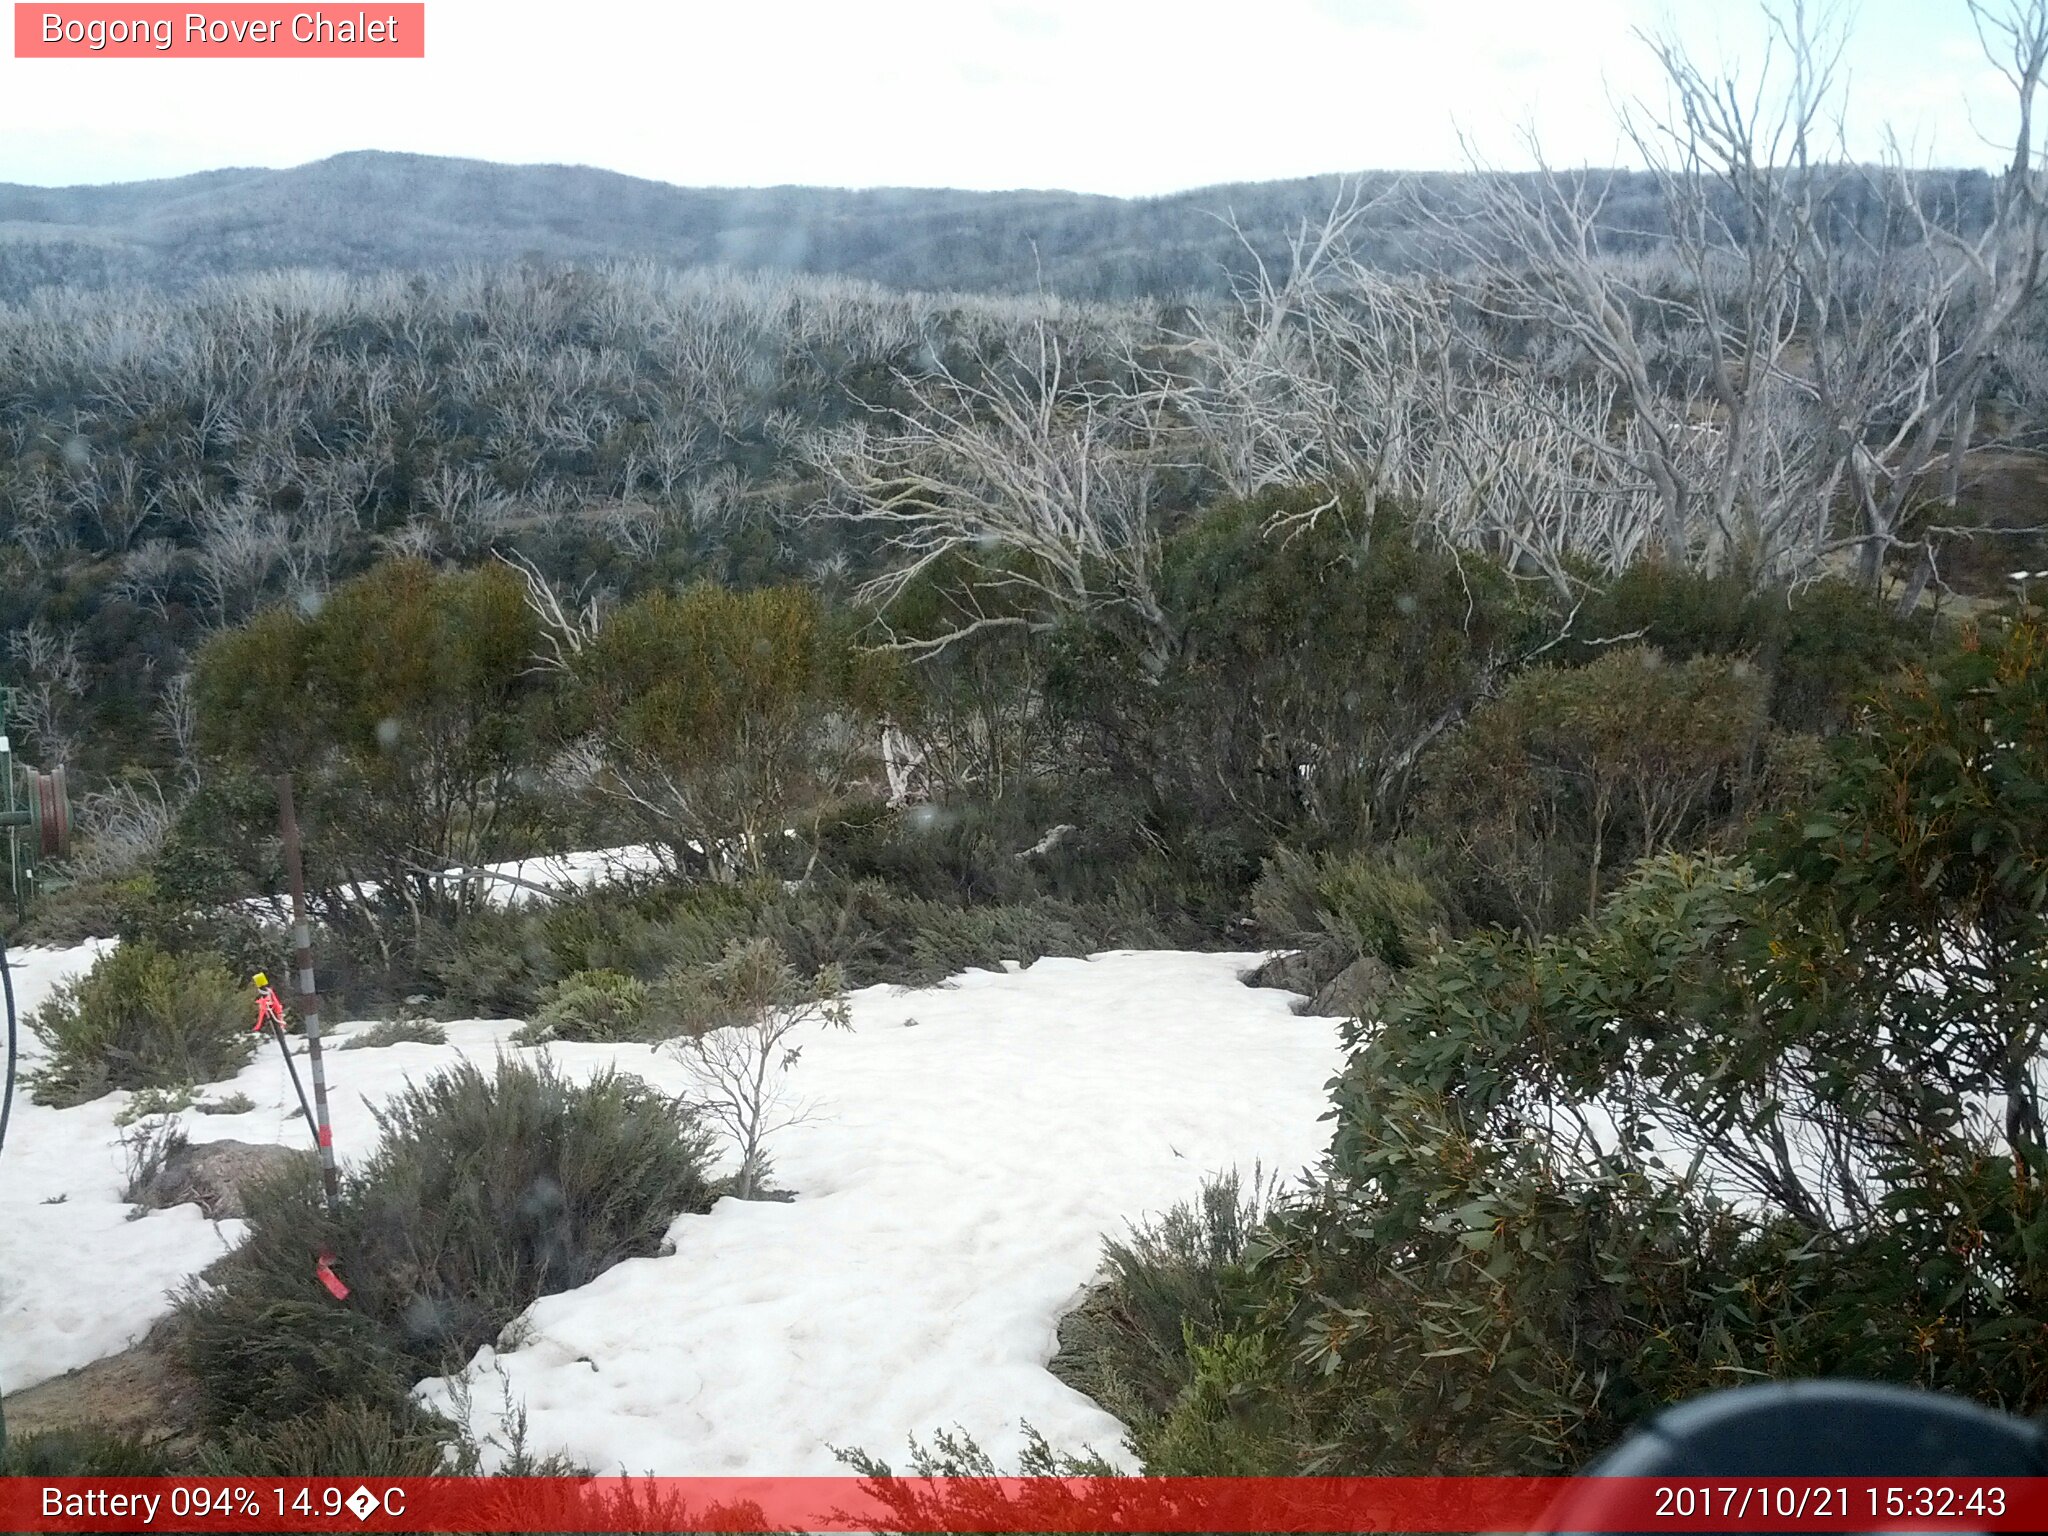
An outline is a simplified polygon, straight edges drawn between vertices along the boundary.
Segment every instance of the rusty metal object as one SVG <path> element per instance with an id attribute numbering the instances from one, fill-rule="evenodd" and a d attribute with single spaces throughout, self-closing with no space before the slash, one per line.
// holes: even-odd
<path id="1" fill-rule="evenodd" d="M 63 858 L 68 856 L 70 844 L 70 817 L 65 769 L 61 765 L 49 773 L 35 773 L 32 778 L 38 858 Z"/>

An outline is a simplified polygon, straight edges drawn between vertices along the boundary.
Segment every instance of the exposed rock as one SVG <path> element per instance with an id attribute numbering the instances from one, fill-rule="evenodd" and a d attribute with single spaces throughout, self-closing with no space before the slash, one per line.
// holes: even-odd
<path id="1" fill-rule="evenodd" d="M 249 1186 L 290 1166 L 295 1161 L 312 1155 L 306 1151 L 275 1144 L 253 1144 L 230 1139 L 177 1146 L 167 1154 L 159 1171 L 134 1196 L 135 1203 L 152 1209 L 195 1202 L 210 1219 L 240 1218 L 246 1214 L 244 1195 Z"/>
<path id="2" fill-rule="evenodd" d="M 1302 949 L 1277 953 L 1257 967 L 1243 974 L 1241 980 L 1248 986 L 1277 988 L 1298 994 L 1302 1000 L 1294 1011 L 1301 1013 L 1321 1013 L 1320 996 L 1336 985 L 1352 963 L 1352 950 L 1327 936 Z"/>
<path id="3" fill-rule="evenodd" d="M 1247 986 L 1275 988 L 1308 996 L 1317 991 L 1313 963 L 1304 951 L 1282 951 L 1274 954 L 1258 966 L 1242 974 L 1241 979 Z"/>
<path id="4" fill-rule="evenodd" d="M 1394 974 L 1386 964 L 1375 957 L 1366 956 L 1353 961 L 1317 992 L 1305 1012 L 1322 1017 L 1367 1019 L 1374 1015 L 1380 1003 L 1395 984 Z"/>
<path id="5" fill-rule="evenodd" d="M 1096 1395 L 1103 1386 L 1093 1362 L 1105 1342 L 1116 1330 L 1117 1288 L 1100 1273 L 1088 1285 L 1072 1306 L 1059 1317 L 1055 1327 L 1055 1350 L 1046 1368 L 1054 1377 L 1113 1413 Z"/>

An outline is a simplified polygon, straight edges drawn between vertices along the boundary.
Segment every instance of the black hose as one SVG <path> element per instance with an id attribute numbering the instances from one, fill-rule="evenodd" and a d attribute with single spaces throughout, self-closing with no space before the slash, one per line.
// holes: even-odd
<path id="1" fill-rule="evenodd" d="M 0 1087 L 0 1148 L 4 1148 L 16 1078 L 18 1050 L 17 1018 L 14 994 L 4 940 L 0 940 L 0 994 L 4 994 L 6 1017 L 6 1059 L 4 1077 L 4 1087 Z M 4 1457 L 7 1442 L 4 1409 L 0 1409 L 0 1457 Z"/>
<path id="2" fill-rule="evenodd" d="M 4 1088 L 0 1088 L 0 1149 L 4 1147 L 16 1080 L 18 1047 L 16 1006 L 4 941 L 0 941 L 0 993 L 4 993 L 7 1027 Z"/>

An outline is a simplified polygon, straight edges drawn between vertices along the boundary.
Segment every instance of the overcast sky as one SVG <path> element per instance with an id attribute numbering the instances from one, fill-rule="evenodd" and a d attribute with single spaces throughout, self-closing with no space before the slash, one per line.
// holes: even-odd
<path id="1" fill-rule="evenodd" d="M 1050 187 L 1128 195 L 1335 170 L 1458 167 L 1461 128 L 1498 164 L 1516 164 L 1518 125 L 1535 122 L 1553 160 L 1623 161 L 1608 102 L 1657 90 L 1636 28 L 1674 29 L 1710 57 L 1760 58 L 1756 13 L 1740 0 L 1020 0 L 745 0 L 716 6 L 689 0 L 428 0 L 425 61 L 0 60 L 0 180 L 52 185 L 159 177 L 227 166 L 287 166 L 359 148 L 598 166 L 687 185 Z M 1852 135 L 1859 154 L 1872 152 L 1887 121 L 1924 161 L 1995 165 L 1980 135 L 2005 121 L 1961 0 L 1865 0 L 1852 16 Z"/>

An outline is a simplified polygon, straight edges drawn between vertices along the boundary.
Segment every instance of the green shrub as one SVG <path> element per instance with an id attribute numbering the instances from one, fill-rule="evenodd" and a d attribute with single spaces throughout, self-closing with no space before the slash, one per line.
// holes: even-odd
<path id="1" fill-rule="evenodd" d="M 632 1077 L 607 1071 L 581 1083 L 566 1080 L 545 1057 L 533 1063 L 503 1058 L 490 1076 L 467 1061 L 408 1088 L 377 1113 L 382 1138 L 375 1156 L 345 1179 L 338 1211 L 330 1211 L 310 1169 L 258 1185 L 248 1195 L 248 1240 L 220 1263 L 214 1281 L 186 1293 L 179 1305 L 179 1343 L 211 1423 L 222 1426 L 296 1417 L 335 1402 L 395 1406 L 418 1377 L 456 1369 L 537 1297 L 586 1283 L 623 1258 L 653 1253 L 677 1214 L 709 1208 L 708 1139 L 687 1109 Z M 330 1300 L 313 1273 L 313 1255 L 329 1252 L 351 1293 L 345 1302 Z"/>
<path id="2" fill-rule="evenodd" d="M 845 886 L 805 888 L 762 910 L 753 931 L 774 941 L 800 971 L 838 967 L 852 987 L 883 983 L 930 985 L 970 967 L 1000 969 L 1004 960 L 1028 964 L 1047 955 L 1082 956 L 1098 950 L 1158 943 L 1158 931 L 1132 905 L 1112 902 L 1072 903 L 1048 898 L 1013 904 L 964 906 L 905 895 L 871 880 Z"/>
<path id="3" fill-rule="evenodd" d="M 352 1034 L 341 1043 L 339 1050 L 378 1048 L 404 1043 L 443 1045 L 447 1043 L 446 1029 L 440 1024 L 430 1020 L 401 1018 L 380 1021 Z"/>
<path id="4" fill-rule="evenodd" d="M 217 631 L 196 656 L 192 678 L 198 745 L 212 776 L 249 784 L 254 793 L 217 806 L 216 836 L 247 845 L 268 843 L 276 825 L 276 801 L 259 781 L 281 761 L 297 765 L 297 806 L 305 837 L 304 864 L 323 907 L 342 928 L 377 928 L 342 946 L 365 965 L 361 989 L 403 963 L 397 936 L 419 940 L 433 914 L 453 914 L 464 902 L 436 870 L 487 862 L 531 843 L 539 808 L 525 790 L 548 747 L 551 685 L 531 665 L 539 630 L 517 574 L 499 562 L 448 572 L 416 559 L 388 559 L 331 589 L 320 604 L 271 606 L 237 629 Z M 360 891 L 372 881 L 381 894 L 366 904 Z"/>
<path id="5" fill-rule="evenodd" d="M 970 967 L 1163 943 L 1167 936 L 1151 914 L 1161 897 L 1114 892 L 1086 901 L 1039 896 L 1012 902 L 964 903 L 926 896 L 876 878 L 830 879 L 788 887 L 777 881 L 656 885 L 632 891 L 595 891 L 531 912 L 477 914 L 443 931 L 422 952 L 422 968 L 455 1005 L 529 1016 L 523 1041 L 663 1039 L 695 1028 L 685 995 L 688 977 L 718 963 L 736 943 L 768 938 L 806 975 L 837 966 L 853 987 L 879 983 L 930 984 Z"/>
<path id="6" fill-rule="evenodd" d="M 19 945 L 74 946 L 93 938 L 113 938 L 122 935 L 125 913 L 147 886 L 144 878 L 132 876 L 116 880 L 76 881 L 41 890 L 10 942 Z"/>
<path id="7" fill-rule="evenodd" d="M 633 977 L 614 970 L 579 970 L 551 988 L 534 1020 L 518 1033 L 519 1043 L 530 1045 L 556 1040 L 611 1042 L 649 1039 L 648 987 Z"/>
<path id="8" fill-rule="evenodd" d="M 1667 853 L 1642 861 L 1590 916 L 1546 937 L 1479 932 L 1410 970 L 1373 1025 L 1349 1031 L 1350 1060 L 1332 1086 L 1334 1134 L 1316 1197 L 1274 1218 L 1259 1236 L 1252 1294 L 1234 1301 L 1213 1340 L 1190 1339 L 1193 1376 L 1148 1444 L 1148 1471 L 1311 1471 L 1336 1475 L 1537 1474 L 1576 1471 L 1652 1412 L 1735 1379 L 1830 1376 L 1909 1383 L 2032 1416 L 2048 1406 L 2047 1132 L 2032 1074 L 2048 969 L 2048 633 L 2031 621 L 1981 635 L 1873 695 L 1861 729 L 1828 743 L 1826 776 L 1807 805 L 1761 829 L 1743 858 Z"/>
<path id="9" fill-rule="evenodd" d="M 207 954 L 218 957 L 238 979 L 258 971 L 281 971 L 290 947 L 282 923 L 243 906 L 232 899 L 221 905 L 198 904 L 163 883 L 162 857 L 151 873 L 125 883 L 118 933 L 124 945 L 150 946 L 177 955 Z"/>
<path id="10" fill-rule="evenodd" d="M 1067 730 L 1104 785 L 1128 786 L 1145 840 L 1172 860 L 1189 892 L 1209 892 L 1203 903 L 1236 912 L 1276 842 L 1359 841 L 1399 810 L 1417 745 L 1483 696 L 1492 677 L 1528 648 L 1528 604 L 1499 563 L 1417 538 L 1391 500 L 1380 498 L 1372 512 L 1354 491 L 1312 516 L 1325 499 L 1319 488 L 1291 488 L 1211 507 L 1178 528 L 1159 553 L 1159 595 L 1176 639 L 1162 656 L 1100 624 L 1070 627 L 1048 676 L 1048 713 Z"/>
<path id="11" fill-rule="evenodd" d="M 1304 953 L 1312 981 L 1318 988 L 1359 958 L 1374 958 L 1396 972 L 1409 967 L 1433 949 L 1449 918 L 1431 880 L 1422 871 L 1417 849 L 1401 843 L 1347 853 L 1314 855 L 1283 847 L 1267 860 L 1252 894 L 1252 912 L 1260 937 L 1270 944 Z"/>
<path id="12" fill-rule="evenodd" d="M 259 1273 L 258 1264 L 278 1262 L 273 1254 L 232 1266 L 219 1285 L 188 1290 L 180 1301 L 176 1352 L 198 1386 L 202 1412 L 209 1424 L 221 1430 L 261 1429 L 332 1408 L 388 1409 L 402 1402 L 421 1373 L 389 1326 L 355 1307 L 334 1303 L 320 1287 L 313 1270 L 318 1240 L 293 1244 L 291 1273 Z M 307 1169 L 288 1187 L 261 1197 L 244 1195 L 250 1219 L 271 1231 L 295 1215 L 310 1217 L 312 1232 L 321 1229 L 322 1204 L 317 1173 Z M 337 1267 L 354 1278 L 354 1264 L 338 1256 Z"/>
<path id="13" fill-rule="evenodd" d="M 0 1455 L 0 1477 L 156 1477 L 168 1475 L 174 1470 L 161 1446 L 136 1436 L 89 1428 L 63 1428 L 9 1436 Z"/>
<path id="14" fill-rule="evenodd" d="M 1900 622 L 1883 601 L 1855 583 L 1830 578 L 1787 591 L 1753 591 L 1739 574 L 1711 576 L 1655 562 L 1639 562 L 1587 598 L 1574 625 L 1574 638 L 1555 653 L 1559 661 L 1591 662 L 1602 650 L 1590 641 L 1630 633 L 1678 662 L 1698 656 L 1748 657 L 1766 680 L 1770 719 L 1782 729 L 1831 733 L 1848 723 L 1860 698 L 1928 646 L 1924 621 Z"/>
<path id="15" fill-rule="evenodd" d="M 173 1116 L 195 1107 L 197 1098 L 196 1090 L 192 1085 L 182 1084 L 169 1088 L 149 1088 L 136 1091 L 126 1105 L 115 1114 L 114 1122 L 117 1126 L 126 1127 L 158 1117 Z"/>
<path id="16" fill-rule="evenodd" d="M 1018 851 L 1036 844 L 1048 827 L 1073 818 L 1051 809 L 1035 809 L 1014 796 L 1003 804 L 927 804 L 898 810 L 868 802 L 849 803 L 818 827 L 819 864 L 838 882 L 877 881 L 906 895 L 953 904 L 1027 901 L 1044 892 L 1063 871 L 1064 857 L 1047 862 L 1019 860 Z"/>
<path id="17" fill-rule="evenodd" d="M 225 965 L 213 954 L 174 956 L 150 944 L 124 944 L 101 957 L 86 975 L 61 985 L 30 1019 L 30 1027 L 49 1050 L 48 1061 L 29 1078 L 38 1103 L 73 1106 L 115 1089 L 175 1088 L 232 1076 L 254 1049 L 251 1000 Z"/>
<path id="18" fill-rule="evenodd" d="M 1474 909 L 1533 934 L 1550 933 L 1595 910 L 1600 896 L 1637 861 L 1669 848 L 1693 847 L 1740 822 L 1755 788 L 1760 746 L 1767 733 L 1765 677 L 1747 659 L 1705 655 L 1674 663 L 1652 648 L 1624 646 L 1580 667 L 1536 667 L 1523 672 L 1427 753 L 1422 766 L 1425 788 L 1413 810 L 1416 826 L 1441 842 L 1461 872 L 1458 882 Z"/>
<path id="19" fill-rule="evenodd" d="M 857 779 L 866 732 L 845 727 L 868 713 L 886 661 L 853 643 L 851 626 L 837 621 L 814 592 L 796 586 L 736 591 L 703 581 L 680 594 L 656 589 L 614 609 L 569 668 L 569 707 L 606 749 L 606 783 L 616 785 L 621 812 L 637 819 L 647 840 L 665 845 L 678 868 L 699 867 L 709 856 L 728 874 L 768 875 L 784 842 L 783 831 Z"/>
<path id="20" fill-rule="evenodd" d="M 191 1470 L 197 1475 L 219 1477 L 425 1477 L 474 1473 L 474 1454 L 447 1422 L 410 1404 L 396 1409 L 357 1402 L 328 1402 L 317 1410 L 273 1423 L 252 1422 L 199 1451 Z"/>
<path id="21" fill-rule="evenodd" d="M 933 909 L 912 933 L 904 981 L 921 985 L 932 984 L 972 967 L 999 970 L 1007 960 L 1026 965 L 1046 956 L 1083 957 L 1104 945 L 1082 915 L 1049 902 L 1028 905 Z"/>
<path id="22" fill-rule="evenodd" d="M 547 987 L 564 973 L 553 956 L 540 915 L 524 908 L 483 908 L 463 914 L 452 923 L 428 927 L 422 934 L 418 952 L 419 980 L 429 991 L 459 1010 L 497 1017 L 530 1017 Z"/>
<path id="23" fill-rule="evenodd" d="M 1179 1204 L 1159 1217 L 1134 1228 L 1128 1238 L 1104 1243 L 1106 1277 L 1060 1325 L 1061 1350 L 1048 1369 L 1130 1426 L 1134 1445 L 1141 1447 L 1194 1379 L 1190 1346 L 1212 1339 L 1226 1324 L 1232 1298 L 1244 1291 L 1247 1250 L 1273 1200 L 1274 1190 L 1256 1175 L 1248 1189 L 1234 1170 L 1204 1182 L 1197 1202 Z"/>

